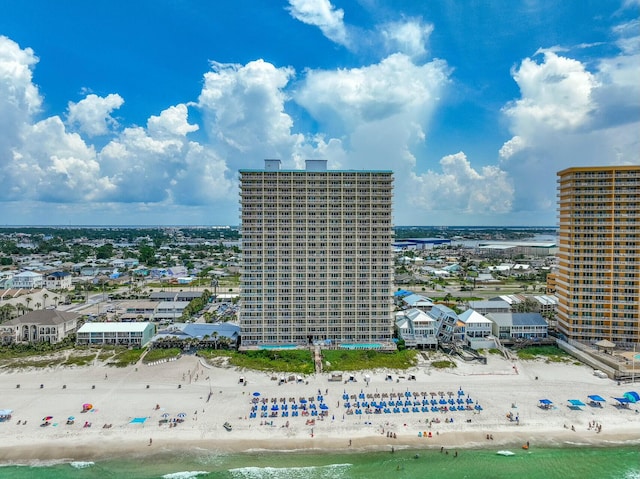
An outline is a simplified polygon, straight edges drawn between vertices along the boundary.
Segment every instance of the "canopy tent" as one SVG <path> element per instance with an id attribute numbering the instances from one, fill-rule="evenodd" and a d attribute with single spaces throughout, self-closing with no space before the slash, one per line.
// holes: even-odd
<path id="1" fill-rule="evenodd" d="M 539 402 L 539 407 L 543 409 L 551 409 L 552 407 L 553 402 L 551 400 L 547 399 L 540 399 Z"/>
<path id="2" fill-rule="evenodd" d="M 0 409 L 0 416 L 8 416 L 12 414 L 13 412 L 13 410 L 9 409 Z"/>
<path id="3" fill-rule="evenodd" d="M 627 408 L 629 407 L 630 400 L 628 398 L 624 397 L 617 397 L 613 398 L 619 403 L 619 406 Z"/>
<path id="4" fill-rule="evenodd" d="M 135 417 L 129 422 L 132 423 L 144 423 L 147 419 L 147 417 Z"/>
<path id="5" fill-rule="evenodd" d="M 582 401 L 575 399 L 569 399 L 568 402 L 570 403 L 571 407 L 577 408 L 584 407 L 585 405 Z"/>
<path id="6" fill-rule="evenodd" d="M 640 396 L 637 392 L 633 391 L 625 392 L 623 396 L 629 400 L 629 402 L 634 403 L 640 401 Z"/>
<path id="7" fill-rule="evenodd" d="M 589 399 L 592 401 L 597 402 L 606 402 L 606 400 L 600 396 L 598 395 L 589 395 L 588 398 Z"/>

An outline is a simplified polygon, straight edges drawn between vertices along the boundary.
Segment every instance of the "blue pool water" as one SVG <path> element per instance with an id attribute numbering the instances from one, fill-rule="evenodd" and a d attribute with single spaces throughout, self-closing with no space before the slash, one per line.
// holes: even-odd
<path id="1" fill-rule="evenodd" d="M 344 349 L 382 349 L 382 345 L 379 343 L 353 343 L 355 344 L 348 343 L 344 343 L 339 346 Z"/>
<path id="2" fill-rule="evenodd" d="M 285 344 L 283 345 L 262 345 L 261 344 L 260 349 L 266 350 L 283 349 L 294 349 L 298 347 L 296 344 Z"/>

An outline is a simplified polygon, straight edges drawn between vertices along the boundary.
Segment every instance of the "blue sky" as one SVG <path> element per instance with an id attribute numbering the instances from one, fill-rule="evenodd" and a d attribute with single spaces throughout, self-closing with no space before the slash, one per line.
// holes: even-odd
<path id="1" fill-rule="evenodd" d="M 640 0 L 527 1 L 303 0 L 173 0 L 103 1 L 0 0 L 0 203 L 3 224 L 70 224 L 211 225 L 239 223 L 238 168 L 262 168 L 264 158 L 280 158 L 285 168 L 302 168 L 306 159 L 326 159 L 330 169 L 391 169 L 395 171 L 394 220 L 397 225 L 556 225 L 556 171 L 573 166 L 640 164 Z"/>

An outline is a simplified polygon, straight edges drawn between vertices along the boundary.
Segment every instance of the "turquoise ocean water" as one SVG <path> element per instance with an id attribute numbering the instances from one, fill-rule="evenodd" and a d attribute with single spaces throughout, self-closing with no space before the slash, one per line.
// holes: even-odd
<path id="1" fill-rule="evenodd" d="M 262 452 L 238 454 L 222 454 L 204 450 L 176 453 L 166 452 L 161 454 L 88 462 L 67 462 L 25 465 L 7 465 L 0 467 L 0 478 L 23 479 L 75 479 L 114 478 L 137 479 L 164 478 L 171 479 L 206 478 L 253 479 L 322 479 L 399 478 L 557 479 L 640 479 L 640 447 L 573 447 L 541 449 L 533 448 L 528 451 L 513 448 L 514 455 L 507 457 L 496 454 L 497 450 L 459 450 L 456 458 L 453 450 L 446 454 L 436 450 L 398 450 L 394 452 L 300 453 L 284 453 Z"/>

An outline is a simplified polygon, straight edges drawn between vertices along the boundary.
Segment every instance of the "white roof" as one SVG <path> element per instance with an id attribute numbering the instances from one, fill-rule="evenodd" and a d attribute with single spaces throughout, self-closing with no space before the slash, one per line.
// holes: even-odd
<path id="1" fill-rule="evenodd" d="M 459 319 L 466 324 L 472 323 L 476 324 L 481 323 L 492 323 L 492 321 L 488 319 L 481 314 L 472 309 L 470 309 L 457 316 Z"/>
<path id="2" fill-rule="evenodd" d="M 558 304 L 558 298 L 554 296 L 544 295 L 540 295 L 542 296 L 534 296 L 535 299 L 540 303 L 544 305 L 554 305 Z"/>
<path id="3" fill-rule="evenodd" d="M 42 274 L 31 271 L 25 271 L 15 275 L 14 277 L 42 277 Z"/>
<path id="4" fill-rule="evenodd" d="M 148 322 L 94 322 L 90 323 L 85 323 L 78 331 L 78 333 L 110 332 L 144 332 L 149 326 L 153 326 L 153 324 Z"/>

